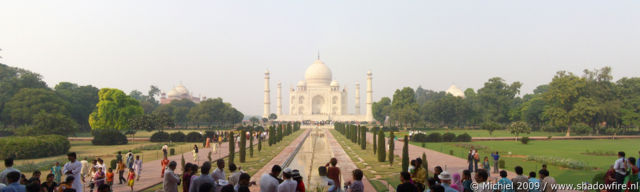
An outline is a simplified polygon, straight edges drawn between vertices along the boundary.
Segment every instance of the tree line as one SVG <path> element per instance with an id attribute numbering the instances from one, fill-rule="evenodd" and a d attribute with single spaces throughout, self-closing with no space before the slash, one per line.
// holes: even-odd
<path id="1" fill-rule="evenodd" d="M 136 90 L 126 94 L 119 89 L 107 88 L 100 89 L 91 85 L 80 85 L 68 82 L 61 82 L 52 88 L 48 87 L 39 74 L 23 69 L 0 64 L 0 108 L 0 136 L 13 135 L 40 135 L 47 134 L 72 135 L 77 132 L 86 132 L 94 130 L 106 130 L 128 131 L 135 128 L 141 130 L 151 130 L 177 126 L 185 128 L 191 125 L 213 127 L 230 127 L 242 121 L 244 115 L 228 103 L 219 98 L 207 99 L 197 104 L 187 99 L 173 101 L 169 104 L 163 106 L 155 99 L 161 91 L 155 86 L 151 86 L 147 96 Z"/>
<path id="2" fill-rule="evenodd" d="M 405 128 L 417 128 L 421 127 L 440 128 L 460 128 L 464 127 L 479 128 L 484 128 L 489 130 L 504 129 L 508 127 L 516 127 L 520 130 L 538 130 L 585 134 L 616 134 L 637 132 L 640 124 L 640 77 L 625 77 L 613 82 L 610 66 L 593 70 L 584 70 L 582 76 L 566 71 L 560 71 L 556 73 L 549 83 L 537 86 L 533 93 L 521 95 L 520 90 L 522 83 L 518 82 L 507 83 L 504 79 L 497 77 L 490 78 L 482 88 L 476 90 L 469 88 L 464 91 L 464 97 L 457 97 L 442 91 L 427 90 L 420 87 L 416 88 L 406 87 L 396 90 L 392 98 L 384 97 L 373 103 L 374 118 L 380 122 L 385 122 L 387 126 L 397 126 Z"/>

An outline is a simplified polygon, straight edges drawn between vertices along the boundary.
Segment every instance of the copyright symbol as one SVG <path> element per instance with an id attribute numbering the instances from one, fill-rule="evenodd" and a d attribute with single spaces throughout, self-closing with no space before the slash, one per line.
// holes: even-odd
<path id="1" fill-rule="evenodd" d="M 478 183 L 472 183 L 471 186 L 472 191 L 473 190 L 477 190 L 478 188 Z"/>

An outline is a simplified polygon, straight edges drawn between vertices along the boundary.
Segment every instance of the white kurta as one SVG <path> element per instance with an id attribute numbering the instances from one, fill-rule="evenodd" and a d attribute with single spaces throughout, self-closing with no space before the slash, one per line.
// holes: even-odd
<path id="1" fill-rule="evenodd" d="M 71 175 L 75 178 L 73 183 L 72 186 L 76 191 L 77 192 L 82 192 L 83 190 L 82 177 L 81 175 L 82 165 L 83 164 L 78 161 L 74 161 L 76 162 L 67 162 L 64 166 L 62 173 L 67 175 L 64 176 L 70 176 L 65 172 L 70 171 L 71 171 Z"/>

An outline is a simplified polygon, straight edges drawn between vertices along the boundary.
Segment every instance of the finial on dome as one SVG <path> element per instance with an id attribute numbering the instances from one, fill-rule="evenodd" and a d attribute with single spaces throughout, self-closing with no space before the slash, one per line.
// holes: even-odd
<path id="1" fill-rule="evenodd" d="M 317 55 L 317 60 L 320 60 L 320 54 L 319 49 Z"/>

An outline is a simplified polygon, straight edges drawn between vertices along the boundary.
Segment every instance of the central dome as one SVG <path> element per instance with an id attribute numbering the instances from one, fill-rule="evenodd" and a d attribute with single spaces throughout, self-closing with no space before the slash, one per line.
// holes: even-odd
<path id="1" fill-rule="evenodd" d="M 312 65 L 308 67 L 305 73 L 305 78 L 307 85 L 327 85 L 327 86 L 331 83 L 332 77 L 332 73 L 330 69 L 321 61 L 320 60 L 316 60 Z"/>

